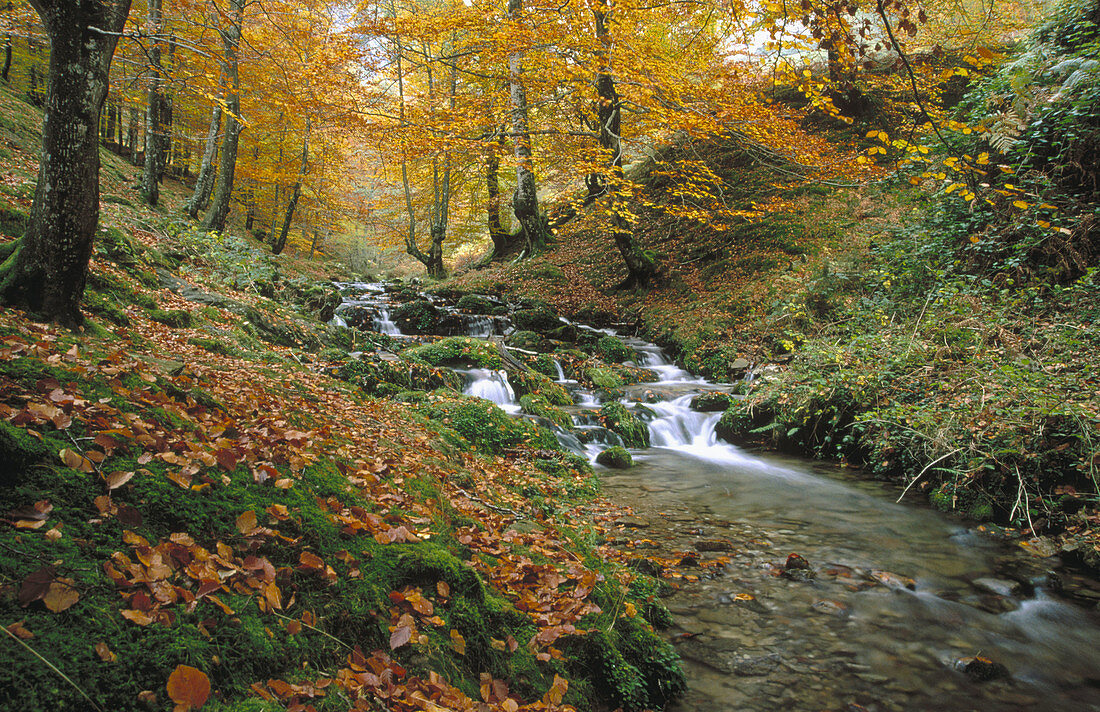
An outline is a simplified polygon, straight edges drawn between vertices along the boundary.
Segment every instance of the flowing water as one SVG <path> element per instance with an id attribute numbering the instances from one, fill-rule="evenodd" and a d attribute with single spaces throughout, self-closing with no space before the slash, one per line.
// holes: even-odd
<path id="1" fill-rule="evenodd" d="M 658 373 L 661 380 L 626 394 L 644 394 L 647 405 L 652 448 L 631 451 L 637 465 L 629 470 L 600 470 L 607 495 L 634 510 L 609 537 L 619 548 L 695 551 L 700 559 L 729 558 L 726 564 L 702 570 L 696 582 L 681 586 L 665 600 L 675 620 L 669 635 L 684 661 L 691 689 L 677 710 L 944 710 L 949 711 L 1100 710 L 1100 622 L 1095 612 L 1069 604 L 1050 592 L 1062 576 L 1057 559 L 1040 559 L 919 504 L 895 503 L 900 491 L 831 466 L 769 454 L 750 453 L 714 438 L 717 413 L 694 413 L 689 405 L 694 393 L 723 387 L 703 382 L 669 362 L 658 347 L 630 337 L 623 340 L 638 353 L 637 363 Z M 593 459 L 600 450 L 621 441 L 598 423 L 598 397 L 558 375 L 575 396 L 573 432 L 558 434 L 563 444 Z M 465 370 L 466 393 L 486 398 L 515 413 L 519 408 L 504 371 Z M 809 569 L 784 566 L 789 553 L 808 561 Z"/>

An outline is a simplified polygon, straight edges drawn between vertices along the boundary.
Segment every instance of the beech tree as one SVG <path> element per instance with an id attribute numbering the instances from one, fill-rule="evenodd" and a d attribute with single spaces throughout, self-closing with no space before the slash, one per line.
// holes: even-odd
<path id="1" fill-rule="evenodd" d="M 27 231 L 20 240 L 0 247 L 0 299 L 9 305 L 24 307 L 41 318 L 68 326 L 79 326 L 84 321 L 79 306 L 85 288 L 87 269 L 99 216 L 99 117 L 108 92 L 110 67 L 119 36 L 129 13 L 131 0 L 31 0 L 49 39 L 51 49 L 42 146 L 38 181 Z"/>
<path id="2" fill-rule="evenodd" d="M 242 36 L 246 0 L 231 0 L 226 26 L 219 30 L 223 45 L 223 68 L 227 81 L 225 129 L 221 147 L 221 154 L 213 200 L 202 222 L 204 230 L 223 231 L 228 214 L 233 187 L 240 133 L 243 128 L 240 118 L 241 107 L 239 58 L 238 54 Z"/>

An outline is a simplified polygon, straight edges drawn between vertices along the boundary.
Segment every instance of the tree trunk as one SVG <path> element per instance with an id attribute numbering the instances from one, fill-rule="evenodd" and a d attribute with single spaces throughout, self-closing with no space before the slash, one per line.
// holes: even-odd
<path id="1" fill-rule="evenodd" d="M 300 172 L 295 183 L 292 188 L 291 195 L 285 214 L 283 224 L 278 238 L 273 241 L 272 252 L 276 255 L 281 254 L 287 243 L 289 231 L 295 210 L 301 195 L 302 181 L 309 169 L 309 143 L 311 127 L 311 120 L 307 117 L 302 151 Z"/>
<path id="2" fill-rule="evenodd" d="M 489 235 L 493 245 L 493 251 L 490 259 L 502 259 L 507 248 L 509 235 L 503 228 L 500 214 L 501 202 L 499 178 L 500 154 L 503 150 L 503 134 L 496 142 L 488 147 L 486 154 L 486 181 L 488 194 L 487 217 Z"/>
<path id="3" fill-rule="evenodd" d="M 608 25 L 608 11 L 605 1 L 591 10 L 594 16 L 599 69 L 597 76 L 599 143 L 607 154 L 610 177 L 613 182 L 609 192 L 606 180 L 589 182 L 589 195 L 596 188 L 601 188 L 603 193 L 610 193 L 610 212 L 614 241 L 627 267 L 628 275 L 621 287 L 646 286 L 657 273 L 657 265 L 641 248 L 635 239 L 633 225 L 626 216 L 627 208 L 616 183 L 621 184 L 625 179 L 622 168 L 621 121 L 621 102 L 616 89 L 611 67 L 611 41 Z"/>
<path id="4" fill-rule="evenodd" d="M 214 184 L 215 172 L 214 160 L 218 152 L 218 136 L 221 128 L 222 110 L 220 103 L 213 110 L 202 158 L 193 193 L 184 206 L 184 211 L 193 219 L 197 219 L 199 212 L 205 210 L 209 203 Z"/>
<path id="5" fill-rule="evenodd" d="M 242 32 L 245 0 L 230 0 L 231 13 L 229 26 L 219 32 L 222 36 L 224 55 L 224 70 L 228 81 L 229 91 L 226 99 L 227 113 L 216 187 L 211 205 L 202 222 L 202 227 L 207 230 L 220 232 L 224 229 L 229 210 L 234 178 L 239 136 L 242 127 L 238 119 L 240 115 L 240 82 L 238 53 Z"/>
<path id="6" fill-rule="evenodd" d="M 0 70 L 0 75 L 5 83 L 9 83 L 9 76 L 12 63 L 13 51 L 13 44 L 11 34 L 5 36 L 4 54 L 4 58 L 2 70 Z"/>
<path id="7" fill-rule="evenodd" d="M 127 139 L 129 155 L 129 159 L 132 165 L 138 165 L 138 154 L 137 150 L 138 130 L 137 114 L 132 106 L 129 110 L 129 121 L 127 131 Z"/>
<path id="8" fill-rule="evenodd" d="M 527 254 L 531 254 L 544 243 L 546 231 L 538 206 L 536 179 L 532 169 L 532 153 L 528 119 L 528 104 L 525 87 L 522 81 L 524 50 L 516 50 L 509 55 L 510 89 L 514 153 L 516 167 L 517 183 L 513 196 L 513 210 L 521 227 Z M 520 21 L 523 11 L 522 0 L 508 0 L 509 18 L 514 22 Z"/>
<path id="9" fill-rule="evenodd" d="M 27 232 L 19 241 L 0 248 L 0 297 L 6 304 L 24 307 L 45 319 L 74 327 L 84 322 L 79 306 L 85 287 L 88 263 L 98 222 L 99 200 L 99 162 L 98 123 L 109 85 L 109 71 L 117 40 L 129 11 L 130 0 L 74 3 L 70 0 L 32 0 L 50 40 L 51 51 L 41 158 L 38 181 Z"/>
<path id="10" fill-rule="evenodd" d="M 165 165 L 167 143 L 165 118 L 170 116 L 170 109 L 163 92 L 162 61 L 162 46 L 163 18 L 161 10 L 161 0 L 148 0 L 148 31 L 152 41 L 149 53 L 151 75 L 146 116 L 145 147 L 144 163 L 140 191 L 148 205 L 155 206 L 159 203 L 159 185 Z"/>

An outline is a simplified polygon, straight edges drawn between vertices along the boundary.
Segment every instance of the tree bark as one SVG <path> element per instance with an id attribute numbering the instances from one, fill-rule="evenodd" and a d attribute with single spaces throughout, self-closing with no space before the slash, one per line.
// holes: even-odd
<path id="1" fill-rule="evenodd" d="M 285 213 L 282 227 L 278 238 L 273 241 L 272 250 L 273 254 L 278 255 L 285 249 L 291 224 L 296 207 L 301 195 L 302 181 L 309 168 L 309 145 L 311 126 L 311 119 L 307 117 L 302 151 L 300 172 L 291 190 L 291 196 Z"/>
<path id="2" fill-rule="evenodd" d="M 611 180 L 610 191 L 607 179 L 602 177 L 589 179 L 589 196 L 596 190 L 608 196 L 614 241 L 628 270 L 628 275 L 621 287 L 647 286 L 657 274 L 657 265 L 642 249 L 635 239 L 633 226 L 627 215 L 627 207 L 617 184 L 622 184 L 625 180 L 622 167 L 623 162 L 621 138 L 621 102 L 615 86 L 611 65 L 611 41 L 608 23 L 610 11 L 605 1 L 600 1 L 593 9 L 599 67 L 596 84 L 598 99 L 599 144 L 608 156 L 608 167 Z"/>
<path id="3" fill-rule="evenodd" d="M 218 153 L 218 136 L 221 128 L 222 108 L 219 103 L 213 110 L 200 166 L 193 192 L 184 207 L 184 211 L 193 219 L 197 219 L 199 212 L 205 210 L 209 204 L 215 180 L 215 166 L 214 161 Z"/>
<path id="4" fill-rule="evenodd" d="M 526 52 L 520 48 L 509 55 L 510 90 L 514 154 L 516 169 L 517 183 L 513 196 L 513 210 L 521 227 L 527 254 L 530 255 L 545 243 L 546 229 L 539 210 L 536 179 L 532 167 L 532 153 L 528 117 L 528 102 L 523 81 L 523 60 Z M 520 22 L 523 11 L 522 0 L 508 0 L 508 15 L 513 22 Z"/>
<path id="5" fill-rule="evenodd" d="M 163 27 L 162 0 L 148 0 L 148 31 L 152 41 L 149 53 L 151 75 L 146 116 L 145 147 L 144 163 L 140 191 L 148 205 L 155 206 L 159 203 L 159 185 L 165 166 L 167 143 L 167 120 L 170 120 L 170 108 L 163 92 L 162 61 Z"/>
<path id="6" fill-rule="evenodd" d="M 226 120 L 216 187 L 211 205 L 202 222 L 202 228 L 212 231 L 223 231 L 229 211 L 241 125 L 238 119 L 240 115 L 240 84 L 238 52 L 241 39 L 245 0 L 230 0 L 230 16 L 229 25 L 220 31 L 223 43 L 224 59 L 224 69 L 228 82 L 228 93 L 226 99 Z"/>
<path id="7" fill-rule="evenodd" d="M 4 58 L 2 70 L 0 70 L 0 75 L 5 83 L 9 83 L 9 76 L 12 63 L 13 51 L 13 44 L 11 34 L 5 36 L 4 54 Z"/>
<path id="8" fill-rule="evenodd" d="M 109 86 L 109 71 L 117 41 L 129 11 L 130 0 L 76 3 L 71 0 L 31 0 L 50 39 L 51 51 L 42 149 L 38 181 L 27 232 L 19 241 L 0 249 L 0 299 L 10 305 L 23 307 L 45 319 L 74 327 L 84 323 L 79 304 L 83 294 L 99 213 L 99 160 L 98 123 Z"/>
<path id="9" fill-rule="evenodd" d="M 487 219 L 489 235 L 493 245 L 493 251 L 490 259 L 502 259 L 507 248 L 509 235 L 503 228 L 500 215 L 501 203 L 499 180 L 500 154 L 503 150 L 503 134 L 497 140 L 486 149 L 486 182 L 488 194 L 487 209 Z"/>

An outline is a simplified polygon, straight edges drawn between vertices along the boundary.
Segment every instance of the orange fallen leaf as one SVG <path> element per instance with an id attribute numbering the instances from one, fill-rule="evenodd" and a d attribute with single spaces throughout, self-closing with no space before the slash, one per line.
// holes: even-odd
<path id="1" fill-rule="evenodd" d="M 6 629 L 17 637 L 22 640 L 28 640 L 34 637 L 34 634 L 24 626 L 24 621 L 21 620 L 13 623 L 7 626 Z"/>
<path id="2" fill-rule="evenodd" d="M 79 593 L 72 585 L 74 582 L 70 579 L 64 578 L 60 578 L 51 583 L 47 592 L 42 601 L 51 612 L 58 613 L 64 611 L 73 606 L 80 598 Z"/>
<path id="3" fill-rule="evenodd" d="M 257 518 L 255 512 L 251 510 L 248 510 L 240 515 L 236 521 L 236 525 L 241 534 L 246 535 L 255 530 L 257 526 Z"/>
<path id="4" fill-rule="evenodd" d="M 148 614 L 143 611 L 134 609 L 121 610 L 121 615 L 125 618 L 141 626 L 145 626 L 150 624 L 154 621 Z"/>
<path id="5" fill-rule="evenodd" d="M 168 695 L 177 705 L 176 710 L 181 712 L 202 707 L 210 695 L 211 687 L 208 676 L 198 669 L 185 665 L 179 665 L 170 675 L 167 684 Z"/>
<path id="6" fill-rule="evenodd" d="M 101 641 L 96 644 L 95 649 L 98 656 L 105 662 L 115 662 L 117 659 L 117 655 L 110 650 L 105 642 Z"/>

